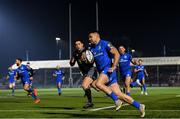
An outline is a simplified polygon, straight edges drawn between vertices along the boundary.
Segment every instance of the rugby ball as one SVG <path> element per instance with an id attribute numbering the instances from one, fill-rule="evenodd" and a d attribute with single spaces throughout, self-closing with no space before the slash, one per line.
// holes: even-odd
<path id="1" fill-rule="evenodd" d="M 86 59 L 87 63 L 93 63 L 94 61 L 94 57 L 91 51 L 87 50 L 85 51 Z"/>

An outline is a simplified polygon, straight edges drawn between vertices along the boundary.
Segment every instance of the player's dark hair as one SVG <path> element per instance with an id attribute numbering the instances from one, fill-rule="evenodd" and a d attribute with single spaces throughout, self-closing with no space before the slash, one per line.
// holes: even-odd
<path id="1" fill-rule="evenodd" d="M 20 58 L 17 58 L 15 59 L 19 61 L 22 62 L 22 59 Z"/>
<path id="2" fill-rule="evenodd" d="M 141 59 L 137 60 L 143 62 L 143 60 Z"/>
<path id="3" fill-rule="evenodd" d="M 122 47 L 126 49 L 124 45 L 120 45 L 119 48 Z"/>
<path id="4" fill-rule="evenodd" d="M 99 31 L 92 31 L 90 32 L 89 33 L 89 34 L 94 33 L 96 33 L 100 35 Z"/>
<path id="5" fill-rule="evenodd" d="M 79 41 L 80 42 L 83 44 L 84 44 L 83 40 L 79 39 L 76 39 L 74 43 L 75 46 L 75 43 Z"/>

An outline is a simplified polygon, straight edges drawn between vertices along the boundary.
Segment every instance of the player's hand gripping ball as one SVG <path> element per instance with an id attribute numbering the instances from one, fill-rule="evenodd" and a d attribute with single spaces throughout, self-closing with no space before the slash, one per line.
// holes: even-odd
<path id="1" fill-rule="evenodd" d="M 86 52 L 83 52 L 81 57 L 82 61 L 85 61 L 87 63 L 93 63 L 94 62 L 94 58 L 92 52 L 88 50 L 84 51 Z"/>

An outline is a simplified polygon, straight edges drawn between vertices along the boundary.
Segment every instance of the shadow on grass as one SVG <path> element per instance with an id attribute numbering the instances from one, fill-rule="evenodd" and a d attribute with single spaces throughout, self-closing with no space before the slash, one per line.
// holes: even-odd
<path id="1" fill-rule="evenodd" d="M 48 115 L 51 117 L 51 116 L 54 117 L 61 117 L 62 115 L 66 117 L 79 118 L 121 118 L 119 117 L 128 118 L 126 117 L 130 118 L 128 117 L 136 118 L 139 116 L 135 114 L 133 114 L 127 115 L 129 114 L 118 115 L 110 114 L 112 115 L 106 114 L 107 115 L 103 114 L 96 114 L 88 113 L 90 114 L 86 113 L 74 113 L 76 112 L 69 113 L 67 110 L 67 113 L 63 113 L 59 112 L 60 113 L 56 112 L 48 112 L 42 113 Z"/>
<path id="2" fill-rule="evenodd" d="M 40 107 L 38 108 L 47 109 L 60 109 L 73 110 L 77 108 L 69 107 Z"/>

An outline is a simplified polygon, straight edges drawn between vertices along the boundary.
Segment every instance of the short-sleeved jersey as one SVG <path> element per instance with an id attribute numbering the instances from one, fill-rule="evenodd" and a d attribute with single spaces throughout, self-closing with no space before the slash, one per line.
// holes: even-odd
<path id="1" fill-rule="evenodd" d="M 135 68 L 137 70 L 141 70 L 137 72 L 137 77 L 144 77 L 145 76 L 144 73 L 144 66 L 142 65 L 136 65 Z"/>
<path id="2" fill-rule="evenodd" d="M 128 71 L 131 70 L 131 66 L 130 65 L 132 60 L 132 56 L 130 54 L 126 53 L 122 54 L 120 54 L 119 65 L 120 72 L 123 73 Z"/>
<path id="3" fill-rule="evenodd" d="M 82 61 L 81 59 L 82 53 L 86 51 L 88 49 L 85 48 L 81 51 L 77 51 L 79 50 L 74 51 L 73 56 L 73 57 L 75 60 L 75 62 L 76 60 L 80 70 L 84 75 L 88 73 L 88 72 L 93 66 L 94 62 L 90 63 L 85 62 L 87 61 Z M 74 64 L 71 64 L 72 67 Z"/>
<path id="4" fill-rule="evenodd" d="M 56 80 L 62 80 L 63 76 L 64 76 L 64 72 L 63 71 L 59 69 L 60 70 L 55 70 L 53 74 L 57 75 L 56 76 Z"/>
<path id="5" fill-rule="evenodd" d="M 90 45 L 90 50 L 93 54 L 96 66 L 99 73 L 101 73 L 105 68 L 110 67 L 111 67 L 112 63 L 112 57 L 110 55 L 110 51 L 112 47 L 112 44 L 109 42 L 104 40 L 100 40 L 98 44 L 94 45 Z"/>
<path id="6" fill-rule="evenodd" d="M 22 80 L 29 80 L 29 75 L 27 66 L 22 64 L 22 65 L 18 67 L 16 71 L 17 71 L 18 75 L 21 79 Z"/>
<path id="7" fill-rule="evenodd" d="M 8 72 L 9 82 L 12 83 L 16 80 L 14 80 L 15 78 L 16 72 L 17 71 L 13 70 Z"/>
<path id="8" fill-rule="evenodd" d="M 27 65 L 28 71 L 28 73 L 30 77 L 33 77 L 34 76 L 34 72 L 33 68 L 32 68 L 28 66 Z"/>

